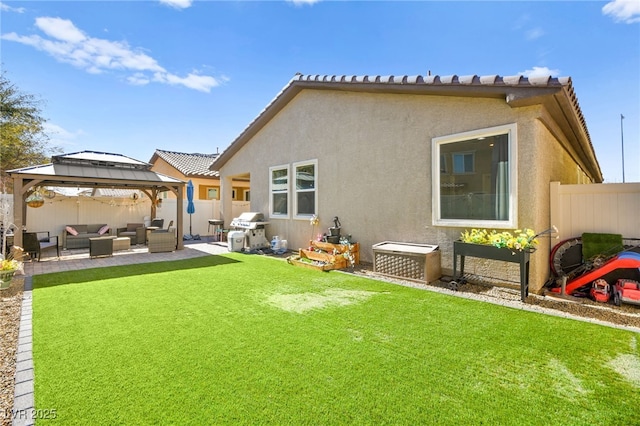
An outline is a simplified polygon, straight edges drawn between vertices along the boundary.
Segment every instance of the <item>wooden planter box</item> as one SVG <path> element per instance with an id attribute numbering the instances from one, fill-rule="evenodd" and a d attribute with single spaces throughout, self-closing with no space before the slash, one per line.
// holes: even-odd
<path id="1" fill-rule="evenodd" d="M 339 254 L 342 254 L 348 250 L 348 247 L 345 245 L 316 241 L 310 241 L 309 246 L 326 252 L 331 255 L 334 251 Z M 360 264 L 360 255 L 359 251 L 360 246 L 359 243 L 352 243 L 351 245 L 352 249 L 351 252 L 354 258 L 354 264 Z"/>
<path id="2" fill-rule="evenodd" d="M 314 241 L 310 241 L 309 246 L 314 248 L 314 250 L 300 249 L 298 256 L 293 256 L 288 259 L 289 263 L 294 265 L 316 270 L 325 271 L 343 269 L 349 266 L 349 262 L 343 255 L 349 248 L 344 245 Z M 359 243 L 353 243 L 351 252 L 354 257 L 354 264 L 359 264 Z M 313 264 L 307 260 L 322 262 L 324 264 Z"/>
<path id="3" fill-rule="evenodd" d="M 518 251 L 505 248 L 499 248 L 494 246 L 481 244 L 467 243 L 460 241 L 454 241 L 453 276 L 454 281 L 458 276 L 458 280 L 464 276 L 464 268 L 465 256 L 477 257 L 486 259 L 518 263 L 520 267 L 521 300 L 524 302 L 528 294 L 529 277 L 530 255 L 531 251 Z M 456 276 L 458 256 L 460 256 L 460 274 Z"/>
<path id="4" fill-rule="evenodd" d="M 340 255 L 335 256 L 330 254 L 317 252 L 304 249 L 300 249 L 298 256 L 291 257 L 287 260 L 293 265 L 321 271 L 326 271 L 345 268 L 347 261 Z M 314 264 L 309 262 L 308 260 L 313 261 L 323 262 L 323 264 Z"/>

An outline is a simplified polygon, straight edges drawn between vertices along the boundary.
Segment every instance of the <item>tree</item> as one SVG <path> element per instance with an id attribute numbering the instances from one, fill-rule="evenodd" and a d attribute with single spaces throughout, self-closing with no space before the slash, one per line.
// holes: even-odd
<path id="1" fill-rule="evenodd" d="M 6 170 L 8 170 L 45 163 L 49 161 L 50 153 L 59 152 L 59 148 L 49 146 L 49 139 L 44 130 L 45 119 L 41 116 L 40 101 L 35 96 L 21 91 L 5 77 L 4 71 L 0 76 L 0 186 L 0 192 L 12 192 L 12 181 L 6 174 Z"/>

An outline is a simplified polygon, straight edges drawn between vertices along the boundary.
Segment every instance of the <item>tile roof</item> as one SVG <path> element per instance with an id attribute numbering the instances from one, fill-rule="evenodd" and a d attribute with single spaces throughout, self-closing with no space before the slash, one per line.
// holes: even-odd
<path id="1" fill-rule="evenodd" d="M 209 168 L 218 155 L 217 154 L 186 153 L 161 150 L 156 149 L 154 156 L 161 158 L 185 176 L 197 176 L 218 177 L 219 175 L 218 171 L 211 171 Z M 152 163 L 154 158 L 153 157 L 151 161 Z"/>
<path id="2" fill-rule="evenodd" d="M 486 76 L 468 75 L 464 76 L 452 75 L 445 76 L 433 75 L 421 76 L 423 75 L 415 75 L 411 76 L 405 75 L 396 76 L 392 75 L 383 76 L 377 75 L 373 76 L 365 75 L 360 76 L 352 75 L 305 75 L 298 73 L 292 78 L 291 82 L 298 81 L 333 82 L 346 83 L 370 83 L 393 84 L 415 84 L 438 85 L 481 85 L 528 86 L 562 86 L 570 83 L 570 77 L 553 78 L 550 76 L 544 76 L 528 78 L 520 75 L 512 76 L 508 76 L 490 75 Z"/>
<path id="3" fill-rule="evenodd" d="M 582 140 L 584 158 L 596 166 L 590 171 L 601 181 L 602 175 L 588 131 L 585 119 L 579 105 L 570 77 L 558 77 L 544 76 L 536 77 L 487 75 L 483 76 L 473 75 L 449 75 L 445 76 L 433 75 L 385 75 L 304 75 L 297 72 L 292 79 L 223 152 L 217 158 L 212 167 L 218 169 L 223 165 L 280 110 L 303 89 L 319 89 L 357 91 L 380 93 L 400 93 L 503 98 L 510 105 L 514 107 L 530 105 L 541 102 L 541 97 L 556 98 L 549 105 L 563 116 L 577 140 Z"/>

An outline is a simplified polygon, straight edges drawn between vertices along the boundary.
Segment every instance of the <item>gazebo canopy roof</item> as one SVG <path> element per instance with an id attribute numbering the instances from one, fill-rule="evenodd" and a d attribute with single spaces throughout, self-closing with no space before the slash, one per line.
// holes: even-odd
<path id="1" fill-rule="evenodd" d="M 52 163 L 7 171 L 14 178 L 18 175 L 24 179 L 34 179 L 39 181 L 37 185 L 73 186 L 94 187 L 98 186 L 116 188 L 143 188 L 156 187 L 160 191 L 166 191 L 172 186 L 182 186 L 186 182 L 155 172 L 151 170 L 151 164 L 143 162 L 118 154 L 89 151 L 83 151 L 74 153 L 52 156 Z"/>

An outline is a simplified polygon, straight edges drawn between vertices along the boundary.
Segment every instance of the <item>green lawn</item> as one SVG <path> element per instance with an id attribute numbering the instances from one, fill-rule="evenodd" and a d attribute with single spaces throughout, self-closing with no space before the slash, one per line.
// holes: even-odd
<path id="1" fill-rule="evenodd" d="M 56 409 L 58 424 L 277 424 L 590 424 L 607 425 L 638 424 L 640 417 L 640 354 L 635 333 L 473 301 L 334 272 L 324 273 L 295 267 L 275 259 L 233 253 L 181 261 L 127 266 L 34 276 L 33 317 L 36 409 Z"/>

